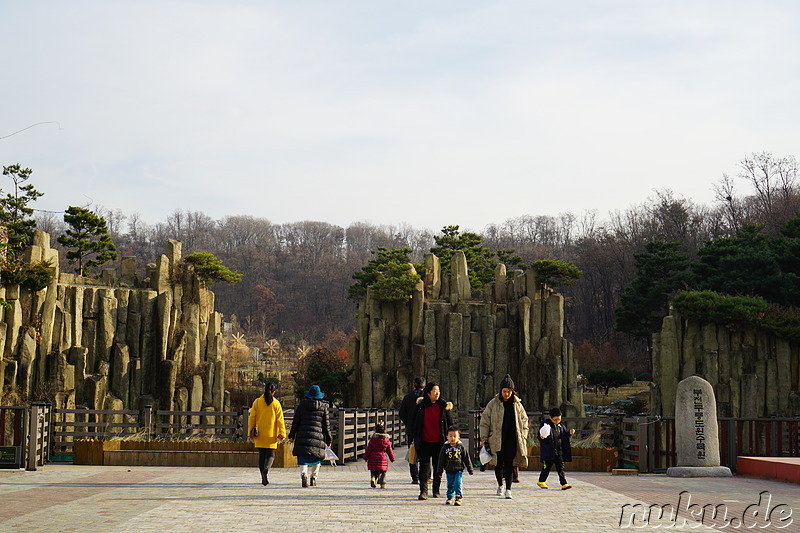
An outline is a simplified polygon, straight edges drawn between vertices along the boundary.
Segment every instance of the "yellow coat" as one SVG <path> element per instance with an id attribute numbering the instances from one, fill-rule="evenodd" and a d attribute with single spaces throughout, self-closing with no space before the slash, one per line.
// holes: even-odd
<path id="1" fill-rule="evenodd" d="M 282 435 L 285 438 L 287 434 L 284 421 L 283 409 L 280 403 L 277 399 L 273 399 L 271 404 L 267 405 L 263 395 L 257 398 L 253 403 L 249 413 L 248 430 L 249 436 L 254 426 L 258 428 L 258 436 L 253 439 L 255 447 L 260 448 L 269 448 L 276 449 L 278 441 L 278 435 Z"/>

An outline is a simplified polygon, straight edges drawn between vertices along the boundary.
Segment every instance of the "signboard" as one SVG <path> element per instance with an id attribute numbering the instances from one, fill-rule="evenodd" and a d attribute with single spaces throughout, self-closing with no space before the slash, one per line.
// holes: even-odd
<path id="1" fill-rule="evenodd" d="M 22 446 L 0 446 L 0 468 L 23 468 L 22 459 Z"/>

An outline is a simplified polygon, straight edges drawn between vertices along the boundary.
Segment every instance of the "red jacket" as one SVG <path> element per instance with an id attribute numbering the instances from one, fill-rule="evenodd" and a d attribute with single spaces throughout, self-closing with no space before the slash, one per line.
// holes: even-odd
<path id="1" fill-rule="evenodd" d="M 363 457 L 367 464 L 369 470 L 384 471 L 388 471 L 388 460 L 395 461 L 392 445 L 388 435 L 384 434 L 376 433 L 370 440 Z"/>

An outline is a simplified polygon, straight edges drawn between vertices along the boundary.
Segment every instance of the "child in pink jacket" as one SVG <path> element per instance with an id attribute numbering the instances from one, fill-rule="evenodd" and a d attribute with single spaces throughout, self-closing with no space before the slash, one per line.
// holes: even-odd
<path id="1" fill-rule="evenodd" d="M 386 489 L 385 478 L 389 460 L 394 463 L 395 459 L 391 442 L 389 435 L 385 433 L 385 426 L 383 421 L 376 422 L 375 432 L 369 442 L 363 457 L 370 471 L 370 486 L 374 488 L 378 483 L 382 489 Z"/>

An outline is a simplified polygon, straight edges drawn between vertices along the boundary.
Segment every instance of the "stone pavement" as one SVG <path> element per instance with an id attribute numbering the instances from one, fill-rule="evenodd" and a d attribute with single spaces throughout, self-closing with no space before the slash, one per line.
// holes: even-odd
<path id="1" fill-rule="evenodd" d="M 317 487 L 300 488 L 298 468 L 272 470 L 269 486 L 262 486 L 256 468 L 105 467 L 50 464 L 34 472 L 0 470 L 0 532 L 167 532 L 261 532 L 270 531 L 303 532 L 346 531 L 353 532 L 490 531 L 511 532 L 554 531 L 561 533 L 627 531 L 637 524 L 641 530 L 669 525 L 667 520 L 658 521 L 655 511 L 645 523 L 645 507 L 632 507 L 637 503 L 680 506 L 677 518 L 690 518 L 691 503 L 724 505 L 730 517 L 739 517 L 748 509 L 756 521 L 774 508 L 773 522 L 758 531 L 800 531 L 800 489 L 797 485 L 735 477 L 694 479 L 668 478 L 662 475 L 618 476 L 602 473 L 566 473 L 574 488 L 568 491 L 555 490 L 556 474 L 551 473 L 551 490 L 536 488 L 537 472 L 521 472 L 521 483 L 514 484 L 512 501 L 495 496 L 496 485 L 492 470 L 464 476 L 464 506 L 445 506 L 443 498 L 418 501 L 416 487 L 410 483 L 405 461 L 391 465 L 387 478 L 387 489 L 369 488 L 369 476 L 362 461 L 336 467 L 322 466 Z M 693 521 L 669 531 L 711 531 Z M 761 491 L 768 491 L 771 501 L 756 507 Z M 787 509 L 793 515 L 784 522 L 777 522 L 780 510 L 785 518 Z M 734 520 L 726 530 L 746 528 Z M 718 527 L 725 522 L 707 522 Z"/>

